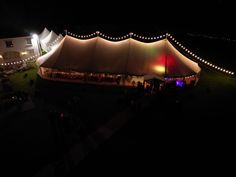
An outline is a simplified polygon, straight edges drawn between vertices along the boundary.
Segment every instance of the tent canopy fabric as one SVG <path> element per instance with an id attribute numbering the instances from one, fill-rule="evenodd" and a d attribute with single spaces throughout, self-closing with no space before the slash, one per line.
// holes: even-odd
<path id="1" fill-rule="evenodd" d="M 183 55 L 166 39 L 160 40 L 155 42 L 147 43 L 141 42 L 131 38 L 120 41 L 110 41 L 99 37 L 83 40 L 74 38 L 66 35 L 57 48 L 49 56 L 44 56 L 43 62 L 39 62 L 41 67 L 63 70 L 69 70 L 81 72 L 108 73 L 115 74 L 140 75 L 156 75 L 161 78 L 166 77 L 175 77 L 193 75 L 199 73 L 201 69 L 197 64 Z"/>
<path id="2" fill-rule="evenodd" d="M 54 44 L 53 44 L 60 36 L 60 39 L 62 39 L 62 35 L 60 34 L 61 35 L 57 35 L 55 32 L 51 31 L 48 35 L 41 40 L 40 39 L 41 45 L 43 50 L 47 51 L 47 52 L 51 50 L 51 46 L 52 44 L 55 45 L 56 43 Z M 59 41 L 56 42 L 58 43 Z"/>
<path id="3" fill-rule="evenodd" d="M 41 40 L 43 40 L 47 35 L 48 37 L 49 32 L 50 33 L 48 29 L 47 28 L 43 28 L 45 29 L 38 35 L 41 42 Z"/>
<path id="4" fill-rule="evenodd" d="M 55 32 L 51 31 L 45 38 L 40 41 L 45 44 L 45 45 L 49 43 L 54 41 L 58 36 Z"/>

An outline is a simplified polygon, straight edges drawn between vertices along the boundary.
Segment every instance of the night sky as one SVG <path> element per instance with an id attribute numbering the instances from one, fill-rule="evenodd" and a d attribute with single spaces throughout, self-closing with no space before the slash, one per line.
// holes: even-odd
<path id="1" fill-rule="evenodd" d="M 235 30 L 233 18 L 234 18 L 233 2 L 220 0 L 203 0 L 189 1 L 185 0 L 179 1 L 143 1 L 139 2 L 135 1 L 111 1 L 108 3 L 101 1 L 95 1 L 90 0 L 86 1 L 78 1 L 76 5 L 73 1 L 65 1 L 61 2 L 57 1 L 18 1 L 0 0 L 0 6 L 1 26 L 0 37 L 13 37 L 18 35 L 27 34 L 33 31 L 40 32 L 45 26 L 59 33 L 66 29 L 76 32 L 86 33 L 91 31 L 100 30 L 108 33 L 136 31 L 139 32 L 150 32 L 150 33 L 161 30 L 165 31 L 184 32 L 201 32 L 209 34 L 226 34 L 230 36 L 235 36 L 234 33 Z"/>

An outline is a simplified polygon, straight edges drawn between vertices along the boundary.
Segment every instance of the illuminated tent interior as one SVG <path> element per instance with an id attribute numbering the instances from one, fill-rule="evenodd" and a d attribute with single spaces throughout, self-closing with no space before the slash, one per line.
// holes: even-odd
<path id="1" fill-rule="evenodd" d="M 88 81 L 89 76 L 93 77 L 92 81 L 99 80 L 104 77 L 116 78 L 125 78 L 127 82 L 123 81 L 116 84 L 126 85 L 138 83 L 136 81 L 143 81 L 147 78 L 156 78 L 163 81 L 167 81 L 172 79 L 179 78 L 184 80 L 191 78 L 195 81 L 197 80 L 201 69 L 197 64 L 180 53 L 166 38 L 155 42 L 147 43 L 141 42 L 131 38 L 119 41 L 110 41 L 98 36 L 90 39 L 79 39 L 66 35 L 55 50 L 51 51 L 45 55 L 40 57 L 37 62 L 40 67 L 39 74 L 42 78 L 56 80 L 77 80 Z M 131 80 L 126 78 L 131 77 Z"/>

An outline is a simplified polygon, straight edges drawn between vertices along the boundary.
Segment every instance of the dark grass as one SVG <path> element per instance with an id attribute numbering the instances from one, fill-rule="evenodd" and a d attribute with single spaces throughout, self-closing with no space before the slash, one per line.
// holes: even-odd
<path id="1" fill-rule="evenodd" d="M 10 83 L 15 85 L 15 84 L 19 83 L 18 87 L 15 87 L 14 91 L 23 90 L 32 95 L 35 106 L 35 108 L 26 112 L 22 112 L 18 109 L 5 116 L 1 117 L 1 138 L 3 146 L 1 146 L 1 153 L 2 161 L 5 165 L 1 174 L 5 173 L 10 176 L 16 174 L 24 174 L 24 176 L 31 176 L 46 165 L 54 163 L 60 159 L 63 152 L 67 152 L 69 148 L 73 147 L 77 143 L 83 141 L 83 139 L 102 125 L 103 125 L 118 113 L 124 110 L 126 103 L 124 99 L 124 89 L 119 87 L 116 88 L 90 85 L 84 85 L 47 81 L 40 78 L 36 77 L 35 89 L 32 93 L 32 89 L 28 89 L 29 86 L 27 81 L 21 82 L 22 78 L 21 76 L 27 73 L 30 78 L 34 75 L 34 71 L 30 70 L 23 73 L 15 74 L 10 76 Z M 66 121 L 61 128 L 61 123 L 57 116 L 61 114 L 62 112 L 68 121 Z"/>
<path id="2" fill-rule="evenodd" d="M 183 94 L 173 94 L 171 98 L 163 98 L 159 96 L 150 100 L 151 104 L 146 108 L 135 113 L 128 123 L 116 133 L 105 143 L 96 150 L 90 154 L 77 166 L 72 170 L 69 176 L 76 176 L 80 174 L 85 174 L 92 175 L 95 170 L 97 173 L 108 174 L 115 171 L 118 173 L 135 174 L 143 173 L 148 174 L 177 173 L 186 174 L 198 173 L 203 169 L 213 171 L 217 166 L 219 173 L 226 165 L 228 169 L 232 166 L 231 162 L 226 161 L 232 154 L 234 146 L 232 141 L 233 137 L 233 125 L 229 125 L 234 121 L 236 112 L 234 104 L 236 93 L 235 89 L 236 87 L 235 78 L 230 78 L 208 70 L 204 69 L 201 74 L 201 78 L 196 88 L 187 91 Z M 193 121 L 190 122 L 186 120 L 205 120 L 199 122 Z M 228 123 L 215 121 L 218 120 L 227 120 Z M 177 99 L 180 103 L 176 104 Z M 159 120 L 166 120 L 165 122 Z"/>
<path id="3" fill-rule="evenodd" d="M 30 94 L 33 94 L 35 89 L 35 84 L 37 76 L 37 70 L 36 68 L 32 68 L 25 71 L 21 71 L 8 75 L 7 78 L 8 80 L 5 85 L 8 85 L 10 89 L 3 90 L 3 83 L 1 83 L 1 88 L 0 97 L 5 96 L 8 94 L 10 94 L 16 92 L 26 92 Z"/>

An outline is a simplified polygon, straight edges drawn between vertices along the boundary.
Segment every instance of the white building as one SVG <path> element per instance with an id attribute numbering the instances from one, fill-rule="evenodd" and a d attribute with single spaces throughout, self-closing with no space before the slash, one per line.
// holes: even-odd
<path id="1" fill-rule="evenodd" d="M 36 37 L 33 38 L 32 36 L 26 36 L 22 37 L 10 38 L 0 39 L 0 64 L 16 62 L 21 61 L 25 59 L 29 59 L 29 58 L 40 54 L 39 45 L 39 39 Z"/>
<path id="2" fill-rule="evenodd" d="M 40 35 L 25 36 L 23 37 L 8 38 L 0 39 L 0 67 L 5 69 L 4 70 L 18 69 L 27 65 L 28 62 L 33 60 L 37 58 L 46 52 L 46 53 L 57 47 L 60 42 L 63 38 L 64 37 L 60 34 L 58 35 L 52 31 L 49 32 L 46 27 Z"/>

